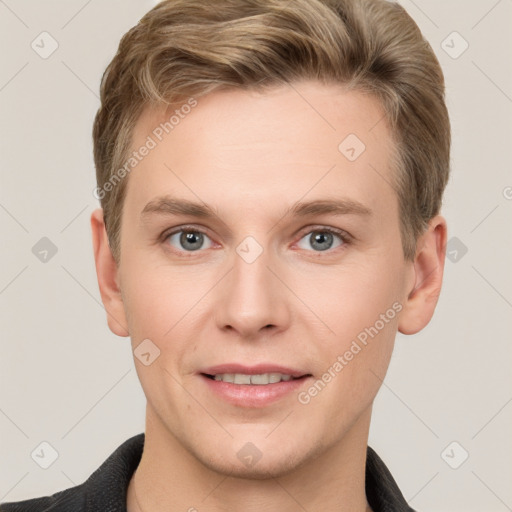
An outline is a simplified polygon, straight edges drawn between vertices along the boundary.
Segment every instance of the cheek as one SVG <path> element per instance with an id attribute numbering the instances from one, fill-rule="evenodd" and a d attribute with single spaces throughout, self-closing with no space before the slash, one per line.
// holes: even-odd
<path id="1" fill-rule="evenodd" d="M 374 324 L 393 304 L 400 297 L 398 281 L 391 262 L 387 263 L 375 260 L 336 267 L 317 269 L 308 275 L 305 274 L 294 280 L 294 290 L 329 329 L 329 335 L 332 339 L 347 340 L 356 337 L 361 330 Z"/>
<path id="2" fill-rule="evenodd" d="M 207 293 L 213 283 L 205 271 L 198 268 L 173 266 L 149 261 L 145 263 L 142 256 L 131 261 L 127 258 L 125 262 L 123 285 L 124 306 L 133 347 L 148 337 L 159 347 L 166 359 L 170 359 L 166 354 L 172 354 L 172 359 L 179 359 L 179 355 L 185 350 L 187 344 L 184 340 L 190 339 L 189 330 L 205 328 L 204 321 L 211 317 L 204 312 L 211 305 Z M 167 350 L 172 346 L 172 351 Z"/>
<path id="3" fill-rule="evenodd" d="M 176 273 L 168 272 L 161 268 L 141 264 L 135 265 L 130 265 L 126 262 L 124 277 L 122 282 L 123 300 L 132 338 L 137 337 L 160 338 L 185 314 L 184 307 L 189 301 L 187 296 L 191 294 L 190 288 L 180 281 Z"/>
<path id="4" fill-rule="evenodd" d="M 360 409 L 370 404 L 378 390 L 386 372 L 392 352 L 397 329 L 398 317 L 401 310 L 397 264 L 392 262 L 392 258 L 374 258 L 364 264 L 347 266 L 335 272 L 331 269 L 323 275 L 319 274 L 315 276 L 314 294 L 309 291 L 310 306 L 330 329 L 327 336 L 322 336 L 323 343 L 317 346 L 322 364 L 320 380 L 326 384 L 324 389 L 321 382 L 317 387 L 322 389 L 320 398 L 316 402 L 318 406 L 340 402 L 347 405 L 348 409 L 332 408 L 333 414 L 344 416 L 351 408 Z M 308 287 L 301 288 L 301 293 L 305 294 Z"/>
<path id="5" fill-rule="evenodd" d="M 388 367 L 392 352 L 396 331 L 397 317 L 395 309 L 391 307 L 383 312 L 389 311 L 384 321 L 377 315 L 354 311 L 356 322 L 347 315 L 347 322 L 339 322 L 334 326 L 338 330 L 336 336 L 332 336 L 332 342 L 325 345 L 322 352 L 323 368 L 316 374 L 317 380 L 298 397 L 309 417 L 317 418 L 319 422 L 327 425 L 326 429 L 334 436 L 349 428 L 372 403 L 381 385 Z"/>

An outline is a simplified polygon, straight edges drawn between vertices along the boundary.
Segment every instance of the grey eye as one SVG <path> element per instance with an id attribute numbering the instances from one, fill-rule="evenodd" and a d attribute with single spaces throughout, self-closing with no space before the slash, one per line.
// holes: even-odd
<path id="1" fill-rule="evenodd" d="M 336 242 L 336 238 L 340 241 L 334 247 L 334 248 L 343 244 L 343 241 L 340 235 L 327 230 L 322 230 L 318 229 L 320 230 L 315 230 L 309 233 L 300 240 L 299 245 L 302 249 L 309 249 L 311 246 L 316 252 L 325 251 L 332 248 L 334 243 Z M 309 247 L 300 244 L 305 240 Z"/>
<path id="2" fill-rule="evenodd" d="M 179 250 L 184 250 L 188 252 L 211 247 L 211 241 L 205 234 L 198 231 L 190 230 L 181 230 L 169 235 L 168 239 L 170 244 Z M 207 247 L 203 247 L 206 241 Z"/>

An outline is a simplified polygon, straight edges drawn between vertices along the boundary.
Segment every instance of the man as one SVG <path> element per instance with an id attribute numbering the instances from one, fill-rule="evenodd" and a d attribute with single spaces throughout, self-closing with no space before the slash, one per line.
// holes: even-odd
<path id="1" fill-rule="evenodd" d="M 214 7 L 207 1 L 168 0 L 160 3 L 125 35 L 101 82 L 101 106 L 94 124 L 94 148 L 100 205 L 91 218 L 98 281 L 110 328 L 116 335 L 130 337 L 137 371 L 147 400 L 145 432 L 124 442 L 85 483 L 48 497 L 1 505 L 0 511 L 126 510 L 130 512 L 177 511 L 412 511 L 381 459 L 367 446 L 372 404 L 387 370 L 397 331 L 413 335 L 430 322 L 441 289 L 447 226 L 439 212 L 449 170 L 450 130 L 444 98 L 443 76 L 436 58 L 415 24 L 399 5 L 381 0 L 219 0 Z"/>

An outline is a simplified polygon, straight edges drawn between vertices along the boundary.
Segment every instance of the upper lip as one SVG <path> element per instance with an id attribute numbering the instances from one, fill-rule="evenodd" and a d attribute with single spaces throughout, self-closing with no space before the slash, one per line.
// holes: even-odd
<path id="1" fill-rule="evenodd" d="M 241 374 L 254 375 L 270 373 L 278 373 L 286 375 L 290 375 L 295 378 L 307 375 L 312 375 L 307 372 L 300 370 L 273 364 L 266 363 L 250 366 L 234 363 L 228 363 L 202 369 L 199 373 L 208 375 L 231 374 Z"/>

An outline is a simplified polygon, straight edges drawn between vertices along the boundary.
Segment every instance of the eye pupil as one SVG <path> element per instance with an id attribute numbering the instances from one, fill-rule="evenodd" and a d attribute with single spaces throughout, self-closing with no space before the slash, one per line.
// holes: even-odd
<path id="1" fill-rule="evenodd" d="M 333 235 L 330 233 L 317 231 L 312 233 L 310 238 L 312 247 L 321 251 L 329 249 L 332 245 L 333 241 Z"/>

